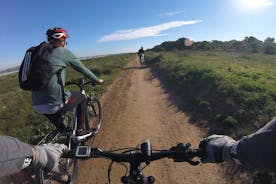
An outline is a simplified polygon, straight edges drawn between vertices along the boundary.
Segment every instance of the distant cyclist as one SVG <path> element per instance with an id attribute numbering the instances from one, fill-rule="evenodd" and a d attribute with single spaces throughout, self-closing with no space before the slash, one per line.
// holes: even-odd
<path id="1" fill-rule="evenodd" d="M 205 163 L 220 163 L 226 161 L 233 161 L 238 164 L 242 165 L 249 168 L 255 168 L 260 169 L 266 171 L 276 171 L 276 117 L 273 119 L 263 127 L 257 131 L 252 134 L 248 135 L 237 141 L 228 136 L 224 135 L 212 135 L 202 140 L 199 146 L 207 151 L 207 156 L 201 160 Z"/>
<path id="2" fill-rule="evenodd" d="M 144 51 L 142 46 L 138 51 L 137 54 L 139 58 L 140 63 L 143 64 L 144 62 Z"/>
<path id="3" fill-rule="evenodd" d="M 38 91 L 32 91 L 32 98 L 33 106 L 36 112 L 44 114 L 57 128 L 58 130 L 63 131 L 66 126 L 64 123 L 63 116 L 64 112 L 73 108 L 77 106 L 77 111 L 78 119 L 83 121 L 78 123 L 78 130 L 82 130 L 75 133 L 79 139 L 83 139 L 91 135 L 93 131 L 85 130 L 84 132 L 84 119 L 86 107 L 86 99 L 84 95 L 79 92 L 72 92 L 62 89 L 65 83 L 66 73 L 66 67 L 70 66 L 77 71 L 81 73 L 89 79 L 95 82 L 101 83 L 104 81 L 96 77 L 89 69 L 84 66 L 81 62 L 72 52 L 65 48 L 67 44 L 68 32 L 63 28 L 55 27 L 47 30 L 46 34 L 48 42 L 53 45 L 54 48 L 50 54 L 50 60 L 54 72 L 61 71 L 61 81 L 59 81 L 59 77 L 57 75 L 53 75 L 49 82 L 48 87 Z"/>

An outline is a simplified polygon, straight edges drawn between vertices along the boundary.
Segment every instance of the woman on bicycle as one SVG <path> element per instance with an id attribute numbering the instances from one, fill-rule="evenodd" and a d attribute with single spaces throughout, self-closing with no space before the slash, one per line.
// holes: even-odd
<path id="1" fill-rule="evenodd" d="M 66 48 L 68 35 L 67 31 L 63 28 L 56 27 L 48 29 L 46 33 L 48 41 L 54 48 L 50 54 L 49 60 L 52 66 L 54 72 L 61 71 L 60 77 L 60 81 L 58 75 L 53 75 L 49 82 L 48 87 L 38 91 L 32 91 L 32 101 L 34 109 L 36 112 L 44 114 L 57 128 L 59 131 L 63 131 L 67 127 L 64 125 L 63 114 L 64 112 L 73 108 L 77 106 L 78 119 L 83 121 L 83 122 L 78 122 L 78 130 L 84 130 L 84 119 L 86 106 L 86 99 L 84 95 L 79 92 L 72 92 L 63 89 L 65 83 L 66 73 L 66 67 L 70 66 L 77 71 L 81 73 L 89 79 L 102 84 L 103 80 L 96 77 L 90 70 L 86 68 L 76 56 L 70 51 Z M 84 131 L 79 131 L 76 133 L 79 140 L 83 139 L 91 135 L 92 132 L 88 130 Z"/>

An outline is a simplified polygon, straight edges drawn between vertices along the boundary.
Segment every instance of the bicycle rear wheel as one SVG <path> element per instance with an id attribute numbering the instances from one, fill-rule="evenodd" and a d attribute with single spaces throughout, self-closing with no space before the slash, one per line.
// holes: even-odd
<path id="1" fill-rule="evenodd" d="M 86 128 L 91 130 L 94 136 L 95 135 L 99 132 L 99 131 L 101 127 L 102 121 L 102 111 L 100 102 L 98 98 L 94 96 L 88 98 L 87 111 L 87 115 Z"/>
<path id="2" fill-rule="evenodd" d="M 139 57 L 140 64 L 144 64 L 144 54 L 141 54 Z"/>

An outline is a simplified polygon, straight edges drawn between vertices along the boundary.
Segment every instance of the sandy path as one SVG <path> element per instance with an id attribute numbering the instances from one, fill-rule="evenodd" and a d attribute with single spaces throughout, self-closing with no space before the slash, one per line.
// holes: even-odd
<path id="1" fill-rule="evenodd" d="M 204 135 L 203 131 L 188 122 L 188 117 L 168 100 L 168 96 L 162 88 L 158 79 L 152 76 L 149 68 L 141 68 L 135 58 L 122 72 L 105 94 L 102 99 L 103 113 L 104 120 L 102 129 L 99 135 L 94 140 L 93 146 L 99 147 L 105 150 L 127 147 L 133 147 L 142 140 L 146 138 L 150 139 L 153 148 L 160 149 L 167 149 L 175 145 L 180 142 L 190 142 L 195 149 L 200 140 Z M 175 163 L 171 160 L 167 159 L 163 159 L 159 161 L 153 162 L 144 170 L 147 175 L 152 175 L 156 178 L 156 183 L 171 184 L 193 183 L 212 184 L 219 184 L 228 183 L 223 175 L 223 171 L 217 165 L 211 164 L 202 164 L 198 166 L 191 166 L 186 163 Z M 102 184 L 107 183 L 107 170 L 109 161 L 102 159 L 93 159 L 81 162 L 80 174 L 78 184 Z M 120 183 L 120 176 L 124 175 L 125 169 L 121 165 L 115 164 L 112 171 L 112 183 L 116 184 Z"/>

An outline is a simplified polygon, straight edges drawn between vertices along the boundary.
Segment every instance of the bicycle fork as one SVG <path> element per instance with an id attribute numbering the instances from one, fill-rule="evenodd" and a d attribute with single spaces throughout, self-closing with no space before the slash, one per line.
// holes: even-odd
<path id="1" fill-rule="evenodd" d="M 132 163 L 130 166 L 130 172 L 129 176 L 122 176 L 121 178 L 121 182 L 124 184 L 154 184 L 155 180 L 156 179 L 152 176 L 145 176 L 143 173 L 141 168 L 140 167 L 140 163 Z"/>

